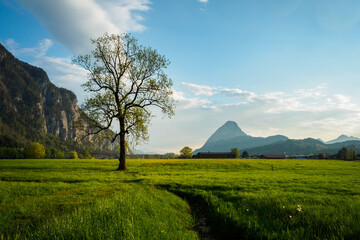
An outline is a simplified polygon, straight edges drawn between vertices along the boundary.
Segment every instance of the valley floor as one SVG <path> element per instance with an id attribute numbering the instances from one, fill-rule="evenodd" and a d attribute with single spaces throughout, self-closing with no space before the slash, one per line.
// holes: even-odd
<path id="1" fill-rule="evenodd" d="M 215 239 L 360 239 L 360 162 L 325 160 L 277 160 L 229 159 L 207 160 L 202 159 L 164 160 L 128 160 L 128 170 L 124 172 L 113 171 L 117 168 L 117 160 L 30 160 L 0 160 L 0 239 L 200 239 L 204 234 L 199 226 L 199 215 L 201 221 L 206 220 L 206 227 L 211 229 L 205 236 Z"/>

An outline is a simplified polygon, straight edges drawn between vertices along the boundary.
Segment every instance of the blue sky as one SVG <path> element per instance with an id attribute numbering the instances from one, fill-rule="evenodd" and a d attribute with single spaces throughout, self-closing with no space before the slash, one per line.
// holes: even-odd
<path id="1" fill-rule="evenodd" d="M 170 59 L 171 64 L 166 73 L 174 80 L 175 97 L 179 102 L 173 119 L 154 118 L 150 127 L 150 143 L 136 148 L 153 152 L 178 152 L 185 144 L 195 149 L 201 146 L 210 135 L 227 120 L 235 120 L 246 133 L 254 136 L 285 135 L 291 138 L 303 138 L 310 137 L 330 140 L 341 134 L 360 136 L 360 48 L 360 2 L 353 0 L 272 0 L 225 1 L 213 0 L 77 0 L 50 1 L 42 0 L 0 0 L 0 41 L 18 58 L 45 69 L 53 83 L 59 86 L 73 90 L 81 103 L 85 95 L 80 86 L 86 79 L 86 72 L 70 63 L 74 55 L 88 52 L 92 48 L 88 40 L 107 32 L 114 33 L 131 32 L 138 38 L 141 44 L 153 47 Z"/>

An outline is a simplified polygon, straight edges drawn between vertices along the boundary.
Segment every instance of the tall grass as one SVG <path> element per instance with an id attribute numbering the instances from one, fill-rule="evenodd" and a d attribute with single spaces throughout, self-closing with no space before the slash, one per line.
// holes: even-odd
<path id="1" fill-rule="evenodd" d="M 209 223 L 214 235 L 221 239 L 360 239 L 360 162 L 351 162 L 323 160 L 161 160 L 128 160 L 129 171 L 123 172 L 113 171 L 118 163 L 114 160 L 0 160 L 0 239 L 199 239 L 195 230 L 195 221 L 184 198 L 192 205 L 195 201 L 207 209 Z"/>

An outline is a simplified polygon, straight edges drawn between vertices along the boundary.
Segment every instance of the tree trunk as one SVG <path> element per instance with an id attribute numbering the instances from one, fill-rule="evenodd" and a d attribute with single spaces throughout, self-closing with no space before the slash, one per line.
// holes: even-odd
<path id="1" fill-rule="evenodd" d="M 125 137 L 125 121 L 120 119 L 120 150 L 119 161 L 119 165 L 117 170 L 126 170 L 126 160 Z"/>

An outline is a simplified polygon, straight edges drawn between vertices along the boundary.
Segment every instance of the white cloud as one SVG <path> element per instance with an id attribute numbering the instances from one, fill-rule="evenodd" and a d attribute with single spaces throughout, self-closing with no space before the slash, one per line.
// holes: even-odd
<path id="1" fill-rule="evenodd" d="M 37 47 L 29 48 L 20 48 L 17 42 L 13 39 L 7 39 L 4 44 L 9 51 L 13 54 L 18 56 L 20 55 L 24 55 L 36 57 L 44 56 L 48 50 L 53 44 L 51 40 L 49 39 L 44 39 L 40 41 L 39 40 L 39 45 Z"/>
<path id="2" fill-rule="evenodd" d="M 203 108 L 207 106 L 207 105 L 211 103 L 209 100 L 196 98 L 191 98 L 185 97 L 183 92 L 174 90 L 173 95 L 174 99 L 177 101 L 177 109 L 185 109 L 196 108 L 200 107 Z"/>
<path id="3" fill-rule="evenodd" d="M 182 86 L 191 91 L 197 95 L 213 96 L 214 95 L 217 93 L 216 88 L 203 85 L 199 85 L 191 83 L 189 83 L 181 82 Z"/>
<path id="4" fill-rule="evenodd" d="M 252 101 L 256 96 L 256 94 L 248 91 L 246 91 L 239 89 L 233 89 L 225 88 L 221 90 L 221 92 L 230 97 L 236 97 L 241 99 L 245 99 L 249 101 Z"/>
<path id="5" fill-rule="evenodd" d="M 208 3 L 208 0 L 198 0 L 199 2 L 204 3 Z"/>
<path id="6" fill-rule="evenodd" d="M 37 0 L 30 1 L 22 0 L 16 0 L 33 13 L 38 19 L 50 32 L 56 40 L 69 48 L 73 53 L 80 54 L 87 52 L 91 49 L 90 39 L 95 38 L 106 32 L 111 33 L 119 33 L 144 30 L 145 26 L 141 24 L 142 18 L 138 13 L 140 11 L 149 11 L 150 0 L 107 0 L 103 1 L 87 0 L 65 0 L 59 1 Z"/>
<path id="7" fill-rule="evenodd" d="M 324 112 L 335 109 L 344 110 L 356 109 L 359 107 L 357 105 L 351 102 L 351 97 L 339 94 L 331 95 L 328 94 L 323 84 L 312 89 L 300 89 L 293 92 L 287 93 L 280 92 L 276 93 L 267 93 L 256 97 L 255 100 L 264 104 L 271 104 L 267 110 L 268 113 L 295 112 Z"/>
<path id="8" fill-rule="evenodd" d="M 143 31 L 146 27 L 140 23 L 143 19 L 139 12 L 149 11 L 151 2 L 148 0 L 68 0 L 57 1 L 37 0 L 30 1 L 21 0 L 16 0 L 34 14 L 38 19 L 49 31 L 53 35 L 55 42 L 59 42 L 63 44 L 75 54 L 79 54 L 88 53 L 91 48 L 90 38 L 95 38 L 101 35 L 105 32 L 112 33 L 119 33 L 135 31 Z M 34 59 L 30 63 L 44 69 L 48 74 L 50 79 L 55 85 L 70 89 L 76 93 L 80 102 L 84 97 L 84 92 L 80 85 L 86 81 L 86 71 L 72 64 L 70 59 L 46 56 L 48 49 L 53 45 L 53 41 L 49 39 L 44 39 L 39 42 L 38 46 L 29 48 L 22 48 L 12 39 L 7 39 L 4 44 L 14 55 L 21 58 L 25 56 Z"/>

